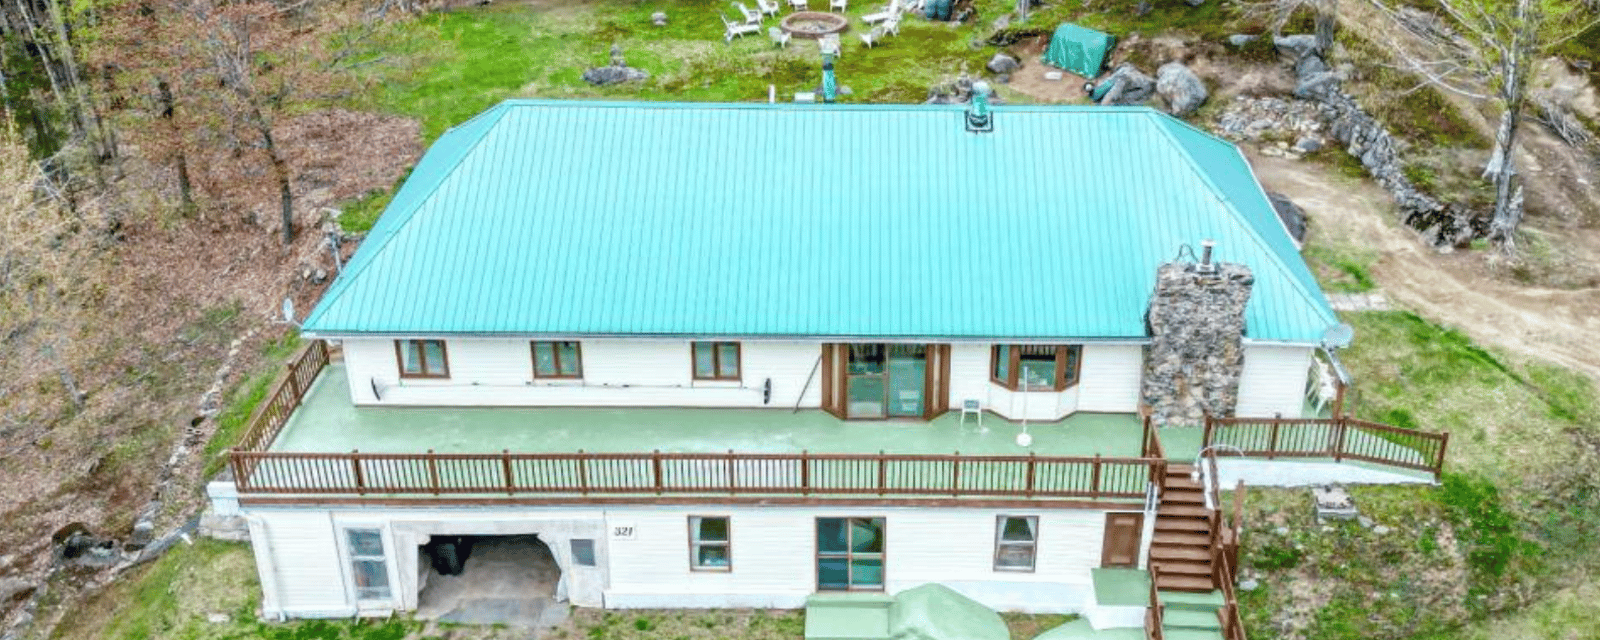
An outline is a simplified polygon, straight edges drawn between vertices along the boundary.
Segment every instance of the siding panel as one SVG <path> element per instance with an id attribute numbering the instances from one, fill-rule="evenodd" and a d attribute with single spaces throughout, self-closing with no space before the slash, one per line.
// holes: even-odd
<path id="1" fill-rule="evenodd" d="M 1279 413 L 1287 417 L 1299 417 L 1303 411 L 1305 390 L 1311 358 L 1310 347 L 1246 344 L 1244 366 L 1241 378 L 1238 402 L 1235 413 L 1242 417 L 1269 417 Z"/>

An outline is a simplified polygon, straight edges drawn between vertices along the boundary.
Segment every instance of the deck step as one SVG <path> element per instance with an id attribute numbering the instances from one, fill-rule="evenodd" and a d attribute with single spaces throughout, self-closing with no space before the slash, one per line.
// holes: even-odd
<path id="1" fill-rule="evenodd" d="M 1173 530 L 1164 531 L 1158 526 L 1152 545 L 1182 545 L 1209 546 L 1211 542 L 1211 537 L 1208 532 L 1198 533 L 1191 529 Z"/>
<path id="2" fill-rule="evenodd" d="M 1163 481 L 1163 486 L 1170 490 L 1176 488 L 1203 490 L 1204 486 L 1198 481 L 1192 479 L 1187 473 L 1175 475 L 1169 473 Z"/>
<path id="3" fill-rule="evenodd" d="M 1202 506 L 1197 506 L 1185 504 L 1170 504 L 1163 500 L 1157 512 L 1159 517 L 1173 516 L 1199 518 L 1205 518 L 1210 515 L 1211 511 Z"/>
<path id="4" fill-rule="evenodd" d="M 1225 602 L 1222 592 L 1216 588 L 1206 592 L 1157 591 L 1160 602 L 1168 609 L 1187 609 L 1213 612 L 1222 607 Z"/>
<path id="5" fill-rule="evenodd" d="M 1158 517 L 1155 526 L 1156 532 L 1184 532 L 1203 533 L 1209 537 L 1211 526 L 1209 522 L 1203 519 L 1183 517 L 1168 517 L 1164 518 Z"/>
<path id="6" fill-rule="evenodd" d="M 1168 574 L 1164 573 L 1156 580 L 1156 587 L 1161 590 L 1190 593 L 1206 593 L 1215 590 L 1215 585 L 1209 576 L 1200 576 L 1177 574 Z"/>
<path id="7" fill-rule="evenodd" d="M 1159 570 L 1163 578 L 1169 574 L 1176 575 L 1189 575 L 1205 577 L 1209 583 L 1213 570 L 1209 561 L 1205 562 L 1185 560 L 1170 560 L 1152 559 L 1151 564 Z"/>
<path id="8" fill-rule="evenodd" d="M 1177 503 L 1204 505 L 1206 501 L 1204 493 L 1198 490 L 1192 489 L 1182 489 L 1168 488 L 1163 493 L 1160 500 L 1164 503 L 1172 502 Z"/>
<path id="9" fill-rule="evenodd" d="M 1150 559 L 1155 560 L 1181 560 L 1197 562 L 1208 562 L 1211 558 L 1211 551 L 1205 547 L 1158 545 L 1153 544 L 1150 548 Z"/>
<path id="10" fill-rule="evenodd" d="M 1163 628 L 1181 628 L 1218 630 L 1222 627 L 1220 621 L 1215 611 L 1203 611 L 1188 609 L 1165 609 L 1163 616 Z"/>
<path id="11" fill-rule="evenodd" d="M 1184 628 L 1163 629 L 1163 636 L 1164 640 L 1224 640 L 1220 630 L 1215 630 Z"/>

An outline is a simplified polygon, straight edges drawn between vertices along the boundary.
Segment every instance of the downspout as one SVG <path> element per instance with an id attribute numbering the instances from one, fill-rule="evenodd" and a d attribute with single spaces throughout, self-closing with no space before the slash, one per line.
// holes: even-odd
<path id="1" fill-rule="evenodd" d="M 1343 412 L 1346 389 L 1352 382 L 1352 377 L 1339 359 L 1335 348 L 1324 346 L 1321 349 L 1334 371 L 1336 386 L 1336 395 L 1332 413 L 1333 419 L 1339 419 L 1343 417 Z"/>
<path id="2" fill-rule="evenodd" d="M 252 547 L 257 550 L 257 561 L 258 567 L 267 569 L 264 571 L 258 570 L 263 594 L 263 616 L 275 610 L 277 622 L 287 622 L 287 616 L 281 602 L 281 595 L 276 577 L 276 564 L 265 520 L 259 515 L 249 514 L 244 516 L 251 535 Z"/>

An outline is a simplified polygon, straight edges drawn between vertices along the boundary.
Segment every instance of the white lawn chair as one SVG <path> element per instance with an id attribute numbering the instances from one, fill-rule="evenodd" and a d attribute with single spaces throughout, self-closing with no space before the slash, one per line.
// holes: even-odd
<path id="1" fill-rule="evenodd" d="M 832 54 L 836 59 L 842 56 L 842 48 L 839 35 L 837 33 L 825 35 L 818 41 L 820 52 L 824 54 Z"/>
<path id="2" fill-rule="evenodd" d="M 778 0 L 755 0 L 759 10 L 763 13 L 770 16 L 776 16 L 781 8 Z"/>
<path id="3" fill-rule="evenodd" d="M 746 24 L 754 24 L 759 25 L 762 20 L 762 15 L 759 10 L 753 10 L 748 8 L 741 2 L 733 2 L 734 5 L 744 17 Z"/>
<path id="4" fill-rule="evenodd" d="M 760 26 L 756 24 L 740 23 L 731 21 L 724 15 L 719 14 L 725 25 L 725 33 L 724 37 L 726 42 L 730 43 L 733 38 L 760 32 Z"/>
<path id="5" fill-rule="evenodd" d="M 835 11 L 843 14 L 847 9 L 847 0 L 830 0 L 830 11 Z"/>
<path id="6" fill-rule="evenodd" d="M 789 3 L 792 9 L 796 11 L 803 11 L 808 9 L 808 0 L 788 0 Z"/>
<path id="7" fill-rule="evenodd" d="M 901 11 L 900 5 L 896 2 L 892 2 L 881 10 L 863 16 L 862 20 L 868 24 L 876 24 L 894 18 L 898 18 Z"/>
<path id="8" fill-rule="evenodd" d="M 882 26 L 878 26 L 865 33 L 859 35 L 864 44 L 870 48 L 882 40 L 884 31 Z"/>
<path id="9" fill-rule="evenodd" d="M 769 38 L 779 47 L 786 48 L 786 46 L 793 36 L 779 28 L 775 27 L 768 27 Z"/>
<path id="10" fill-rule="evenodd" d="M 901 17 L 898 13 L 883 21 L 880 27 L 886 34 L 892 34 L 898 36 L 901 19 Z"/>
<path id="11" fill-rule="evenodd" d="M 983 413 L 981 403 L 978 399 L 965 399 L 962 404 L 962 409 L 960 419 L 960 430 L 964 431 L 966 422 L 969 415 L 975 416 L 979 434 L 989 431 L 983 426 Z"/>

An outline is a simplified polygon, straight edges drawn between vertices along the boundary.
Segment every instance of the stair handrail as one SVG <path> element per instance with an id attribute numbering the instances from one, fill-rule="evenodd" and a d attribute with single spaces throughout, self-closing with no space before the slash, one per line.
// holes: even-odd
<path id="1" fill-rule="evenodd" d="M 1149 596 L 1150 600 L 1145 621 L 1147 640 L 1163 640 L 1164 607 L 1159 598 L 1157 587 L 1161 571 L 1153 564 L 1149 566 L 1150 580 Z"/>

